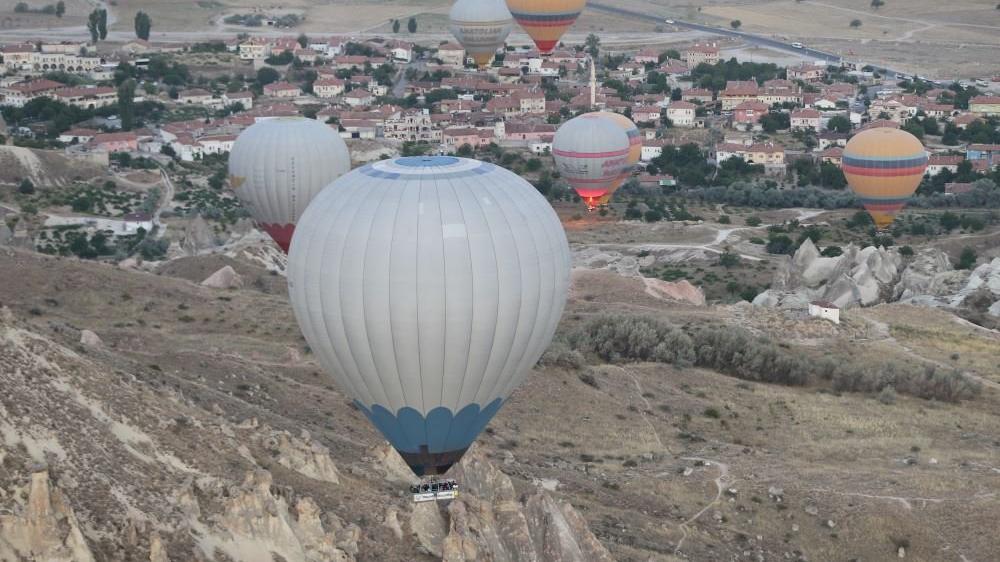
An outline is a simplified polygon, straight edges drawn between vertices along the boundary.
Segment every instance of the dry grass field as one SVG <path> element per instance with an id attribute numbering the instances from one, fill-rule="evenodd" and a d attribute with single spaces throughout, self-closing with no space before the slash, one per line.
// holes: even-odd
<path id="1" fill-rule="evenodd" d="M 872 10 L 868 0 L 655 0 L 622 0 L 621 6 L 671 17 L 726 27 L 733 20 L 740 20 L 744 31 L 780 38 L 839 53 L 847 57 L 944 78 L 967 76 L 987 77 L 1000 72 L 1000 59 L 994 55 L 1000 46 L 1000 11 L 993 2 L 982 0 L 959 0 L 952 2 L 939 2 L 931 0 L 889 0 L 877 11 Z M 855 18 L 861 22 L 860 27 L 850 27 Z"/>
<path id="2" fill-rule="evenodd" d="M 64 15 L 60 18 L 54 15 L 49 15 L 33 13 L 15 13 L 15 6 L 25 0 L 0 0 L 0 31 L 7 29 L 28 28 L 39 28 L 72 26 L 85 24 L 87 15 L 92 8 L 92 4 L 86 0 L 64 0 L 66 11 Z M 40 9 L 49 4 L 55 4 L 57 0 L 35 0 L 27 3 L 31 8 Z"/>

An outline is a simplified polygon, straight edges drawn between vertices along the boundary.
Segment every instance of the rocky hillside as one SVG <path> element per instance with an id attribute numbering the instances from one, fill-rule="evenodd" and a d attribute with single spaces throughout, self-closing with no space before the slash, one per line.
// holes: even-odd
<path id="1" fill-rule="evenodd" d="M 539 488 L 521 499 L 512 482 L 481 450 L 470 453 L 457 471 L 465 486 L 459 499 L 446 506 L 422 505 L 415 508 L 402 493 L 412 477 L 395 452 L 386 446 L 350 447 L 359 454 L 338 453 L 345 465 L 333 460 L 334 453 L 305 430 L 290 433 L 249 417 L 237 422 L 216 401 L 224 398 L 195 379 L 194 386 L 177 387 L 156 363 L 140 364 L 115 351 L 123 342 L 116 333 L 107 342 L 94 331 L 57 318 L 34 323 L 5 307 L 0 308 L 0 471 L 0 561 L 90 562 L 103 560 L 293 562 L 444 559 L 454 561 L 488 560 L 580 561 L 613 559 L 571 505 Z M 246 394 L 267 395 L 258 385 L 244 385 Z M 233 289 L 206 286 L 195 293 Z M 5 292 L 3 300 L 19 300 L 19 294 Z M 48 307 L 60 306 L 57 299 L 48 297 Z M 74 284 L 71 274 L 61 281 Z M 238 276 L 229 266 L 222 271 Z"/>
<path id="2" fill-rule="evenodd" d="M 861 309 L 840 326 L 787 317 L 778 311 L 694 304 L 667 290 L 605 268 L 578 268 L 561 332 L 570 334 L 589 319 L 609 314 L 654 315 L 676 326 L 746 325 L 764 337 L 780 338 L 798 353 L 952 365 L 984 381 L 982 394 L 958 403 L 926 401 L 901 392 L 875 396 L 854 390 L 766 384 L 701 368 L 660 363 L 608 363 L 572 348 L 538 367 L 485 431 L 455 474 L 463 486 L 460 498 L 446 505 L 413 505 L 405 491 L 411 477 L 396 455 L 321 371 L 302 339 L 288 305 L 283 277 L 240 255 L 187 255 L 148 271 L 0 248 L 0 534 L 0 560 L 256 562 L 490 560 L 506 561 L 849 560 L 883 560 L 903 549 L 908 560 L 989 559 L 996 546 L 982 523 L 1000 518 L 997 422 L 1000 400 L 995 337 L 940 309 L 894 304 Z"/>
<path id="3" fill-rule="evenodd" d="M 884 248 L 847 246 L 841 256 L 823 257 L 811 240 L 807 239 L 792 256 L 783 259 L 770 289 L 753 300 L 756 305 L 804 310 L 811 300 L 825 300 L 844 308 L 896 302 L 957 309 L 970 304 L 969 298 L 976 295 L 987 301 L 983 307 L 992 315 L 1000 318 L 1000 258 L 996 258 L 971 270 L 956 270 L 945 253 L 934 247 L 923 248 L 911 257 L 903 257 L 896 248 Z"/>
<path id="4" fill-rule="evenodd" d="M 29 179 L 36 185 L 61 186 L 78 179 L 86 180 L 107 175 L 107 167 L 82 160 L 68 158 L 62 151 L 46 150 L 39 150 L 21 147 L 0 145 L 0 183 L 15 184 L 24 179 Z"/>

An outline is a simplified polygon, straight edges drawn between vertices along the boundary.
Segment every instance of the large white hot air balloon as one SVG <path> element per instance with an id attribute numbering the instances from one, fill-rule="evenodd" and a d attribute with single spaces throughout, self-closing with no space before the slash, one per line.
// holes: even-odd
<path id="1" fill-rule="evenodd" d="M 395 448 L 417 475 L 444 474 L 462 455 L 536 363 L 549 344 L 561 316 L 569 284 L 570 254 L 564 231 L 549 203 L 525 180 L 494 164 L 446 156 L 383 160 L 352 171 L 321 192 L 303 216 L 294 235 L 288 270 L 290 298 L 303 335 L 323 366 Z"/>
<path id="2" fill-rule="evenodd" d="M 602 198 L 612 193 L 621 183 L 623 175 L 629 170 L 630 141 L 627 132 L 613 121 L 605 118 L 596 118 L 590 114 L 584 114 L 565 123 L 557 131 L 553 141 L 552 153 L 558 170 L 561 175 L 587 204 L 588 208 L 592 209 L 599 204 Z"/>
<path id="3" fill-rule="evenodd" d="M 229 158 L 229 177 L 231 187 L 259 225 L 287 254 L 295 226 L 312 199 L 327 185 L 350 170 L 350 157 L 346 144 L 336 131 L 328 125 L 312 119 L 296 117 L 262 121 L 246 129 L 236 140 Z"/>
<path id="4" fill-rule="evenodd" d="M 491 62 L 497 50 L 503 46 L 513 27 L 513 18 L 504 0 L 457 0 L 450 10 L 450 31 L 480 67 L 485 67 Z"/>

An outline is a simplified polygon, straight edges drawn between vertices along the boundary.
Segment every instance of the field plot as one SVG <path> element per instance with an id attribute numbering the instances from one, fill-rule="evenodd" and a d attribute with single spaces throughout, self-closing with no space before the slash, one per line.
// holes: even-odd
<path id="1" fill-rule="evenodd" d="M 53 14 L 45 14 L 34 11 L 17 13 L 14 8 L 19 4 L 24 3 L 23 0 L 0 0 L 0 31 L 4 30 L 26 28 L 38 28 L 42 29 L 81 25 L 85 23 L 87 15 L 92 8 L 91 3 L 84 0 L 63 0 L 65 5 L 65 13 L 60 17 Z M 26 2 L 31 10 L 42 10 L 47 5 L 55 6 L 57 0 L 43 0 L 32 2 Z"/>

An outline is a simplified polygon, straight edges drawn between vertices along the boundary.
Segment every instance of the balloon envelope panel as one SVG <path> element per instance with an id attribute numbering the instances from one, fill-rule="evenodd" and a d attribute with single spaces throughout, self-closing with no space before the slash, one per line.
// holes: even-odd
<path id="1" fill-rule="evenodd" d="M 928 164 L 928 156 L 921 142 L 911 134 L 901 130 L 888 128 L 875 128 L 860 133 L 853 137 L 845 149 L 843 157 L 843 170 L 852 190 L 859 197 L 878 228 L 885 228 L 890 225 L 920 184 Z"/>
<path id="2" fill-rule="evenodd" d="M 599 111 L 585 114 L 582 117 L 606 119 L 621 128 L 628 136 L 630 148 L 627 158 L 627 165 L 623 170 L 617 182 L 610 188 L 608 192 L 600 197 L 598 201 L 598 205 L 608 205 L 612 196 L 627 180 L 641 159 L 642 145 L 642 139 L 640 130 L 634 122 L 626 116 L 611 111 Z"/>
<path id="3" fill-rule="evenodd" d="M 569 121 L 560 127 L 554 138 L 552 152 L 557 168 L 561 175 L 589 206 L 593 207 L 599 198 L 608 194 L 620 185 L 623 175 L 630 167 L 628 162 L 630 149 L 628 135 L 618 125 L 607 119 L 590 117 L 593 114 L 585 114 Z"/>
<path id="4" fill-rule="evenodd" d="M 458 0 L 453 6 L 450 12 L 450 31 L 480 67 L 489 64 L 498 49 L 502 47 L 513 27 L 513 20 L 504 0 Z"/>
<path id="5" fill-rule="evenodd" d="M 313 198 L 331 182 L 350 170 L 350 157 L 345 143 L 336 131 L 326 124 L 308 118 L 279 118 L 260 122 L 246 129 L 236 140 L 229 158 L 229 178 L 232 189 L 260 226 L 287 252 L 295 225 Z"/>
<path id="6" fill-rule="evenodd" d="M 418 474 L 441 474 L 457 461 L 534 365 L 551 340 L 562 312 L 569 281 L 570 255 L 563 229 L 549 203 L 525 180 L 493 164 L 452 157 L 416 157 L 382 161 L 352 171 L 323 191 L 302 217 L 294 237 L 288 270 L 290 298 L 303 334 L 324 367 Z"/>
<path id="7" fill-rule="evenodd" d="M 542 54 L 551 54 L 554 50 L 563 34 L 574 24 L 586 4 L 586 0 L 507 0 L 507 5 L 515 20 L 533 40 Z"/>

